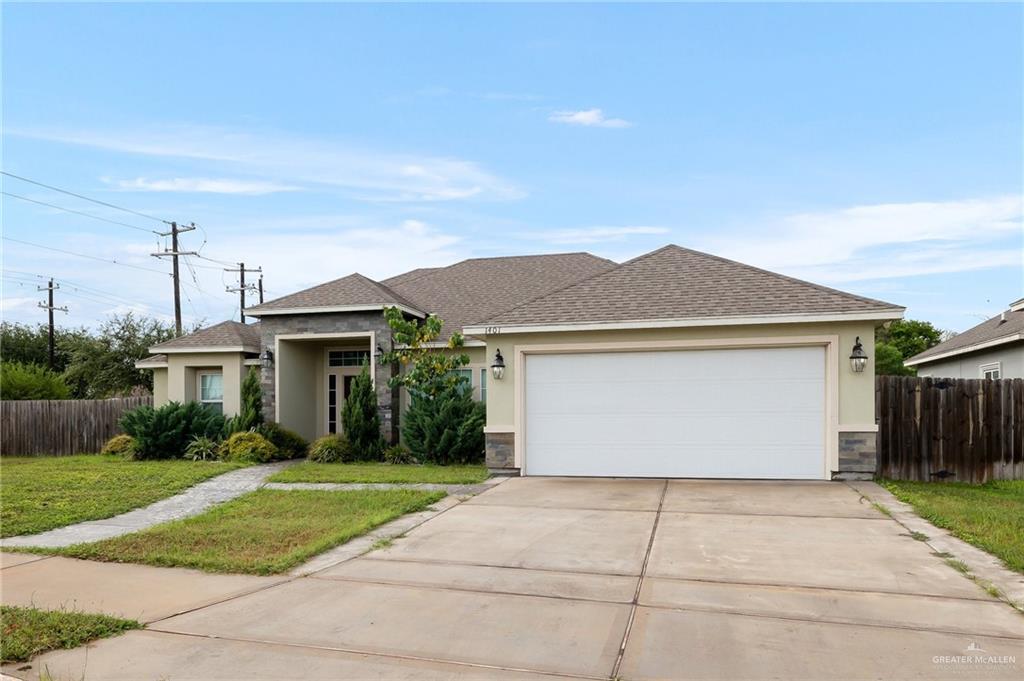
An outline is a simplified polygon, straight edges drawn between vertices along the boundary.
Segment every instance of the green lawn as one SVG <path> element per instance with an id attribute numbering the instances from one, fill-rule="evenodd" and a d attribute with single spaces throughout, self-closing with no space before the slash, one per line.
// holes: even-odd
<path id="1" fill-rule="evenodd" d="M 882 481 L 882 485 L 902 501 L 911 505 L 918 514 L 935 525 L 947 529 L 954 535 L 1002 559 L 1009 568 L 1024 574 L 1024 481 L 995 481 L 980 485 L 951 482 L 926 482 Z"/>
<path id="2" fill-rule="evenodd" d="M 117 635 L 125 631 L 142 627 L 138 622 L 102 615 L 63 611 L 51 611 L 5 605 L 0 607 L 0 619 L 2 623 L 2 636 L 0 640 L 0 652 L 3 662 L 21 662 L 48 650 L 74 648 L 96 639 Z"/>
<path id="3" fill-rule="evenodd" d="M 129 461 L 119 457 L 99 455 L 81 455 L 58 457 L 3 457 L 0 461 L 0 483 L 2 487 L 0 498 L 0 537 L 36 533 L 82 521 L 107 518 L 166 498 L 210 477 L 241 467 L 247 464 L 218 462 L 196 462 L 184 460 L 150 461 Z"/>
<path id="4" fill-rule="evenodd" d="M 401 515 L 421 510 L 445 496 L 443 492 L 429 492 L 412 490 L 292 491 L 261 489 L 225 503 L 197 516 L 156 526 L 147 530 L 93 543 L 81 544 L 61 549 L 38 549 L 42 552 L 94 560 L 196 568 L 212 572 L 267 574 L 283 572 L 313 556 L 341 544 Z"/>
<path id="5" fill-rule="evenodd" d="M 296 482 L 325 483 L 425 483 L 448 484 L 469 484 L 483 482 L 488 476 L 487 468 L 482 465 L 452 465 L 448 466 L 426 465 L 398 465 L 379 463 L 357 463 L 349 464 L 304 462 L 281 471 L 270 478 L 271 482 L 291 483 Z"/>

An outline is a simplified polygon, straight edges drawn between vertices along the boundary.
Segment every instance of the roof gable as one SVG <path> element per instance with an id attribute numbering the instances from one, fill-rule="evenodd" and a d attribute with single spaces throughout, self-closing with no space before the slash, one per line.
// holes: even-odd
<path id="1" fill-rule="evenodd" d="M 898 313 L 903 309 L 891 304 L 851 294 L 764 270 L 716 256 L 671 244 L 611 269 L 482 320 L 478 323 L 508 326 L 602 323 L 731 317 L 760 317 L 778 315 L 823 315 L 831 313 Z"/>
<path id="2" fill-rule="evenodd" d="M 1002 342 L 1013 342 L 1017 340 L 1024 340 L 1024 309 L 1013 309 L 1012 305 L 1010 309 L 912 357 L 904 362 L 909 366 L 977 350 L 979 345 L 998 345 Z"/>
<path id="3" fill-rule="evenodd" d="M 193 333 L 166 341 L 151 347 L 149 351 L 159 353 L 197 351 L 208 349 L 217 349 L 239 348 L 238 351 L 259 352 L 260 338 L 259 324 L 244 324 L 234 321 L 226 321 L 215 325 L 198 330 Z"/>
<path id="4" fill-rule="evenodd" d="M 287 295 L 245 310 L 247 314 L 257 315 L 292 310 L 310 311 L 316 308 L 323 308 L 327 310 L 339 307 L 370 306 L 403 306 L 415 312 L 421 312 L 419 306 L 383 284 L 357 273 Z"/>

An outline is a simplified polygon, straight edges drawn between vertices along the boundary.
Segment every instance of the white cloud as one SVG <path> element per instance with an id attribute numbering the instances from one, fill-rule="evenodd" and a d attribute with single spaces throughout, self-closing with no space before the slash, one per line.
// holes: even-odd
<path id="1" fill-rule="evenodd" d="M 299 191 L 300 187 L 269 181 L 229 179 L 215 179 L 199 177 L 187 178 L 150 179 L 145 177 L 138 177 L 130 180 L 122 180 L 115 183 L 117 187 L 128 190 L 164 192 L 182 192 L 251 195 L 261 195 L 280 192 Z"/>
<path id="2" fill-rule="evenodd" d="M 600 108 L 575 111 L 555 111 L 549 116 L 549 120 L 553 122 L 594 127 L 615 128 L 621 128 L 632 127 L 632 122 L 619 118 L 607 118 Z"/>
<path id="3" fill-rule="evenodd" d="M 274 132 L 237 131 L 197 126 L 115 131 L 97 130 L 75 131 L 47 129 L 7 129 L 6 134 L 91 147 L 124 153 L 199 161 L 218 169 L 227 168 L 273 185 L 321 189 L 333 187 L 356 199 L 375 202 L 381 201 L 422 202 L 463 200 L 471 198 L 485 200 L 510 200 L 525 197 L 524 191 L 512 183 L 492 174 L 473 161 L 442 156 L 416 155 L 360 148 L 329 139 L 305 138 Z"/>
<path id="4" fill-rule="evenodd" d="M 591 244 L 625 240 L 631 236 L 665 234 L 669 232 L 669 228 L 656 226 L 594 226 L 590 227 L 561 229 L 532 233 L 523 233 L 523 237 L 544 241 L 554 244 Z"/>
<path id="5" fill-rule="evenodd" d="M 822 212 L 794 214 L 760 224 L 756 232 L 735 232 L 721 233 L 697 245 L 703 249 L 750 264 L 824 282 L 839 282 L 965 271 L 1022 264 L 1020 239 L 1024 206 L 1020 196 L 993 197 L 939 202 L 916 202 L 863 205 Z M 1008 249 L 998 241 L 1017 236 L 1017 247 Z"/>

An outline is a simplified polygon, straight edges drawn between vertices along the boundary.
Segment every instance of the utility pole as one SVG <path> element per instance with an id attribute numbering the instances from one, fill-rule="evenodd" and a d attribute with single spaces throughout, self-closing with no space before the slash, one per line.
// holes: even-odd
<path id="1" fill-rule="evenodd" d="M 154 257 L 160 258 L 170 256 L 172 260 L 172 267 L 173 289 L 175 320 L 176 336 L 182 336 L 182 324 L 181 315 L 180 292 L 179 262 L 178 257 L 182 255 L 198 255 L 193 251 L 179 251 L 178 235 L 182 233 L 195 230 L 197 226 L 193 223 L 188 226 L 180 226 L 175 222 L 171 222 L 171 231 L 158 233 L 161 236 L 171 236 L 171 249 L 150 254 Z"/>
<path id="2" fill-rule="evenodd" d="M 239 272 L 239 287 L 226 287 L 227 292 L 235 293 L 236 292 L 240 294 L 240 320 L 244 325 L 246 304 L 245 295 L 247 290 L 256 290 L 255 286 L 251 284 L 247 286 L 245 282 L 245 276 L 246 272 L 258 273 L 262 274 L 262 268 L 246 269 L 244 262 L 239 262 L 237 268 L 224 268 L 225 272 Z M 260 279 L 260 300 L 262 303 L 262 276 Z"/>
<path id="3" fill-rule="evenodd" d="M 48 291 L 48 298 L 47 302 L 39 302 L 37 306 L 48 311 L 49 330 L 48 341 L 49 367 L 51 371 L 55 370 L 55 336 L 54 311 L 57 310 L 67 313 L 69 309 L 65 306 L 59 307 L 55 307 L 54 302 L 54 291 L 59 288 L 59 284 L 55 284 L 53 278 L 51 277 L 46 287 L 37 287 L 37 291 Z"/>

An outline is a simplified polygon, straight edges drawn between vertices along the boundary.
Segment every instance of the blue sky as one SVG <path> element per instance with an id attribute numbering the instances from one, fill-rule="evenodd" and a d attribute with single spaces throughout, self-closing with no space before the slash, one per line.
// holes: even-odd
<path id="1" fill-rule="evenodd" d="M 151 215 L 202 225 L 182 245 L 213 259 L 263 266 L 269 298 L 356 271 L 376 278 L 480 256 L 585 250 L 620 261 L 672 242 L 907 306 L 909 315 L 962 331 L 1023 295 L 1022 184 L 1024 9 L 1019 5 L 240 5 L 4 5 L 3 10 L 3 169 Z M 4 319 L 42 322 L 33 275 L 53 275 L 63 284 L 57 300 L 71 308 L 61 323 L 93 326 L 113 311 L 171 314 L 170 280 L 163 274 L 41 249 L 20 240 L 166 272 L 170 266 L 149 256 L 160 244 L 157 236 L 3 196 Z M 212 260 L 189 258 L 185 320 L 214 322 L 237 315 L 237 297 L 223 291 L 233 280 Z M 3 191 L 151 229 L 161 225 L 4 177 Z"/>

